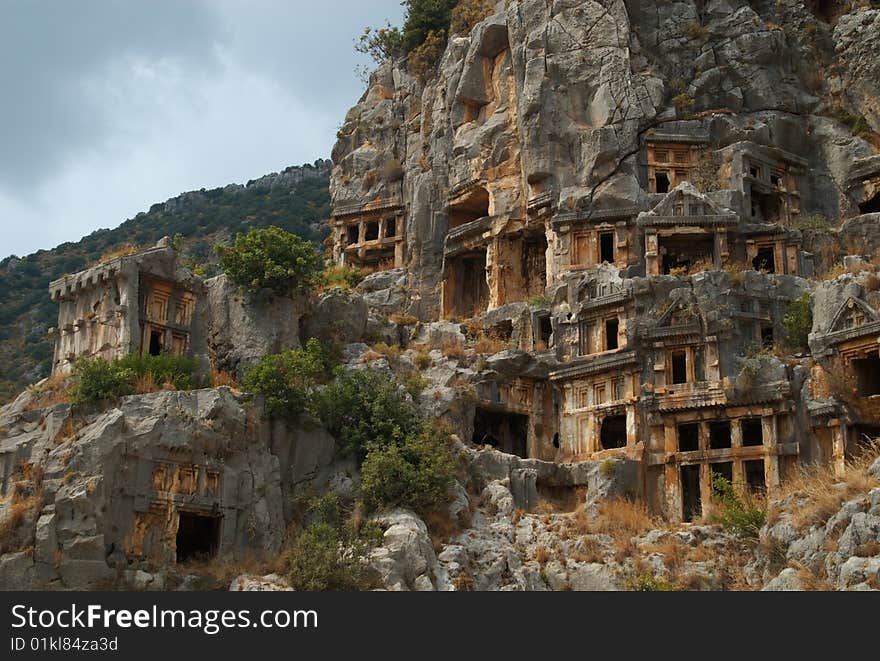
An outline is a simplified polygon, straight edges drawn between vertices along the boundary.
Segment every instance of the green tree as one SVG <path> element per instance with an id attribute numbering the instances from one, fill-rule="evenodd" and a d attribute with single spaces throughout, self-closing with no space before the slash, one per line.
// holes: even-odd
<path id="1" fill-rule="evenodd" d="M 441 429 L 427 425 L 423 433 L 406 437 L 401 444 L 388 444 L 370 447 L 362 468 L 362 486 L 365 503 L 371 508 L 400 506 L 409 508 L 418 513 L 425 514 L 435 509 L 440 504 L 448 501 L 449 490 L 454 481 L 455 465 L 448 436 Z"/>
<path id="2" fill-rule="evenodd" d="M 811 294 L 805 293 L 798 299 L 788 304 L 783 320 L 783 324 L 786 334 L 786 341 L 791 348 L 804 350 L 808 348 L 808 338 L 811 331 L 813 322 L 812 303 Z"/>
<path id="3" fill-rule="evenodd" d="M 316 338 L 309 338 L 305 347 L 276 354 L 267 355 L 261 358 L 258 363 L 246 371 L 242 385 L 246 391 L 263 395 L 266 402 L 267 409 L 271 415 L 284 418 L 294 422 L 300 419 L 303 413 L 310 408 L 310 397 L 317 384 L 323 382 L 332 371 L 333 361 L 329 351 L 324 348 Z"/>
<path id="4" fill-rule="evenodd" d="M 314 408 L 326 428 L 337 441 L 345 452 L 353 453 L 362 460 L 370 448 L 390 444 L 402 444 L 406 438 L 420 432 L 422 423 L 417 407 L 405 389 L 381 372 L 373 370 L 359 370 L 345 373 L 321 392 L 316 394 Z"/>
<path id="5" fill-rule="evenodd" d="M 231 281 L 241 286 L 250 293 L 257 293 L 267 289 L 277 295 L 289 295 L 311 289 L 321 271 L 322 259 L 312 244 L 275 226 L 254 230 L 242 235 L 238 235 L 233 246 L 229 247 L 220 245 L 216 248 L 220 257 L 221 267 Z"/>

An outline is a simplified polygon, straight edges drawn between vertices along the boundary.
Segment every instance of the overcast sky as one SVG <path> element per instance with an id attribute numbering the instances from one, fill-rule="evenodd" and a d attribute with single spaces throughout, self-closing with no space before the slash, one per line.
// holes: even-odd
<path id="1" fill-rule="evenodd" d="M 98 228 L 114 227 L 155 203 L 189 190 L 240 182 L 293 165 L 328 157 L 345 112 L 362 95 L 363 87 L 353 69 L 365 60 L 353 51 L 353 42 L 365 25 L 380 25 L 386 18 L 399 25 L 402 10 L 397 0 L 0 0 L 0 257 L 25 254 L 79 238 Z"/>

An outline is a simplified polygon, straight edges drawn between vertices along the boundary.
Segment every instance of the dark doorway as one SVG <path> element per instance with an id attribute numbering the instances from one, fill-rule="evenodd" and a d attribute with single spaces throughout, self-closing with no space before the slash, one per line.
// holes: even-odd
<path id="1" fill-rule="evenodd" d="M 681 478 L 683 513 L 683 519 L 686 523 L 702 516 L 702 508 L 700 488 L 700 465 L 687 465 L 680 468 Z"/>
<path id="2" fill-rule="evenodd" d="M 876 357 L 868 357 L 870 358 L 854 359 L 852 363 L 853 370 L 856 376 L 858 391 L 860 395 L 869 396 L 880 395 L 880 358 Z"/>
<path id="3" fill-rule="evenodd" d="M 606 339 L 606 350 L 614 350 L 618 349 L 619 320 L 615 318 L 616 319 L 610 319 L 605 321 Z"/>
<path id="4" fill-rule="evenodd" d="M 667 173 L 656 173 L 655 176 L 656 193 L 669 193 L 670 182 Z"/>
<path id="5" fill-rule="evenodd" d="M 682 384 L 687 383 L 687 370 L 686 351 L 677 351 L 672 353 L 672 384 Z"/>
<path id="6" fill-rule="evenodd" d="M 761 418 L 746 418 L 741 421 L 742 435 L 742 443 L 744 447 L 762 446 L 764 442 L 763 431 L 763 426 Z"/>
<path id="7" fill-rule="evenodd" d="M 359 240 L 359 225 L 348 225 L 347 228 L 347 245 L 356 245 Z"/>
<path id="8" fill-rule="evenodd" d="M 614 253 L 614 232 L 602 232 L 600 235 L 600 263 L 606 262 L 610 264 L 613 264 L 615 260 Z"/>
<path id="9" fill-rule="evenodd" d="M 601 443 L 603 449 L 625 448 L 627 444 L 626 419 L 625 415 L 611 416 L 604 418 L 601 425 L 600 439 Z"/>
<path id="10" fill-rule="evenodd" d="M 542 296 L 546 287 L 546 254 L 548 245 L 545 234 L 524 238 L 522 249 L 521 274 L 527 296 Z"/>
<path id="11" fill-rule="evenodd" d="M 714 463 L 710 465 L 713 476 L 713 483 L 716 476 L 724 479 L 731 483 L 733 482 L 733 466 L 732 462 L 721 462 L 719 463 Z"/>
<path id="12" fill-rule="evenodd" d="M 471 317 L 484 311 L 488 304 L 489 292 L 486 276 L 487 255 L 485 249 L 450 258 L 447 268 L 447 283 L 444 296 L 447 302 L 445 311 L 448 316 Z"/>
<path id="13" fill-rule="evenodd" d="M 551 346 L 552 332 L 552 326 L 551 317 L 548 315 L 543 315 L 538 318 L 538 339 L 545 349 L 549 348 Z"/>
<path id="14" fill-rule="evenodd" d="M 775 338 L 774 333 L 773 326 L 769 325 L 761 325 L 761 343 L 764 348 L 772 348 L 775 343 Z"/>
<path id="15" fill-rule="evenodd" d="M 690 423 L 688 424 L 682 424 L 678 426 L 678 449 L 682 452 L 689 452 L 699 450 L 699 423 Z"/>
<path id="16" fill-rule="evenodd" d="M 528 416 L 519 414 L 477 408 L 474 421 L 474 430 L 473 443 L 478 446 L 489 445 L 503 452 L 527 458 Z"/>
<path id="17" fill-rule="evenodd" d="M 745 480 L 748 487 L 753 490 L 761 490 L 765 489 L 765 473 L 764 460 L 760 459 L 758 460 L 744 461 L 743 465 L 745 476 Z"/>
<path id="18" fill-rule="evenodd" d="M 759 193 L 752 189 L 752 215 L 757 222 L 773 223 L 779 221 L 781 208 L 780 195 L 776 193 Z"/>
<path id="19" fill-rule="evenodd" d="M 396 237 L 397 233 L 396 223 L 396 219 L 394 217 L 386 218 L 385 225 L 385 238 L 391 238 Z"/>
<path id="20" fill-rule="evenodd" d="M 365 234 L 364 241 L 374 241 L 379 239 L 379 225 L 378 221 L 374 221 L 366 223 L 365 228 Z"/>
<path id="21" fill-rule="evenodd" d="M 695 265 L 712 267 L 714 263 L 714 239 L 712 235 L 704 234 L 679 235 L 661 236 L 659 240 L 662 262 L 663 274 L 668 275 L 675 269 L 689 269 Z"/>
<path id="22" fill-rule="evenodd" d="M 762 271 L 771 274 L 775 274 L 775 260 L 773 247 L 760 247 L 757 254 L 752 261 L 753 267 L 756 271 Z"/>
<path id="23" fill-rule="evenodd" d="M 723 420 L 710 422 L 709 427 L 709 445 L 710 449 L 722 449 L 731 448 L 731 424 L 729 420 Z"/>
<path id="24" fill-rule="evenodd" d="M 193 559 L 209 558 L 215 556 L 219 547 L 220 533 L 220 517 L 207 516 L 186 512 L 179 512 L 179 519 L 176 540 L 176 552 L 177 562 L 183 562 Z"/>
<path id="25" fill-rule="evenodd" d="M 875 213 L 880 213 L 880 192 L 868 200 L 858 205 L 859 209 L 862 214 Z"/>
<path id="26" fill-rule="evenodd" d="M 162 352 L 162 337 L 163 333 L 160 331 L 151 331 L 148 351 L 151 356 L 159 356 Z"/>

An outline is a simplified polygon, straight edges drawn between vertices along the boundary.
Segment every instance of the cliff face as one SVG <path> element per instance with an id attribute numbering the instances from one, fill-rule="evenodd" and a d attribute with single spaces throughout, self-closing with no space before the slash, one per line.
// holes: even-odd
<path id="1" fill-rule="evenodd" d="M 585 209 L 589 213 L 620 207 L 648 208 L 645 142 L 653 130 L 705 134 L 713 150 L 744 141 L 773 146 L 806 160 L 807 175 L 801 190 L 801 214 L 843 218 L 859 213 L 855 200 L 847 194 L 853 161 L 873 154 L 871 131 L 880 131 L 874 67 L 880 11 L 855 8 L 840 17 L 823 10 L 828 3 L 717 1 L 700 2 L 566 1 L 523 0 L 498 3 L 495 14 L 478 24 L 470 34 L 451 38 L 434 75 L 423 84 L 408 74 L 404 63 L 386 63 L 375 72 L 363 97 L 347 114 L 334 150 L 330 197 L 338 221 L 352 205 L 396 206 L 405 209 L 405 252 L 399 264 L 408 266 L 411 309 L 417 315 L 436 318 L 441 312 L 441 287 L 444 241 L 449 230 L 466 220 L 489 215 L 493 235 L 529 230 L 530 213 L 545 204 L 558 211 Z M 524 288 L 529 296 L 541 288 L 500 276 L 503 253 L 488 255 L 487 273 L 491 308 L 510 299 L 502 290 Z M 568 250 L 563 238 L 547 231 L 548 257 Z M 552 257 L 547 264 L 547 283 L 551 285 L 563 269 Z"/>

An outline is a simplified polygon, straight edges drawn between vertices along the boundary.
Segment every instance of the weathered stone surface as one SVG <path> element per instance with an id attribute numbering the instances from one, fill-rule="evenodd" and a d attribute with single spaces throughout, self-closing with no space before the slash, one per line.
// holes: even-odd
<path id="1" fill-rule="evenodd" d="M 203 304 L 198 305 L 198 313 L 207 330 L 207 352 L 212 364 L 216 367 L 240 376 L 244 369 L 266 354 L 299 347 L 300 319 L 304 305 L 302 300 L 276 296 L 266 300 L 252 298 L 241 292 L 237 286 L 229 282 L 224 274 L 205 282 L 206 296 Z"/>

